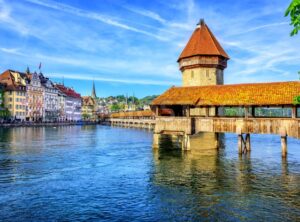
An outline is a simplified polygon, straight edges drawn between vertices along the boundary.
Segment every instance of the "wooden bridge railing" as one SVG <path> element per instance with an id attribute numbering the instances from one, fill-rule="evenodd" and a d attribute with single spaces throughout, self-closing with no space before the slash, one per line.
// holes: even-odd
<path id="1" fill-rule="evenodd" d="M 208 118 L 195 118 L 195 133 L 202 132 L 220 132 L 229 133 L 262 134 L 278 134 L 280 135 L 285 134 L 288 136 L 296 138 L 300 138 L 300 119 L 282 118 L 231 118 L 213 117 Z"/>
<path id="2" fill-rule="evenodd" d="M 280 135 L 285 134 L 288 136 L 296 138 L 300 138 L 300 119 L 282 118 L 237 118 L 215 117 L 197 117 L 193 118 L 185 117 L 157 117 L 156 120 L 155 133 L 177 133 L 181 132 L 189 135 L 201 132 L 213 132 L 217 133 L 221 132 L 228 133 L 263 134 L 278 134 Z"/>
<path id="3" fill-rule="evenodd" d="M 156 123 L 155 129 L 155 133 L 173 132 L 174 133 L 192 134 L 192 119 L 188 117 L 156 117 L 155 125 Z"/>

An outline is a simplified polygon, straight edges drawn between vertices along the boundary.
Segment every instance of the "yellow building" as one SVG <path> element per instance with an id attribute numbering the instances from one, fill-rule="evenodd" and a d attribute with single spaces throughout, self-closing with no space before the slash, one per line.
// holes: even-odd
<path id="1" fill-rule="evenodd" d="M 82 114 L 82 118 L 83 120 L 96 121 L 97 119 L 97 104 L 95 99 L 90 96 L 86 96 L 82 97 L 82 108 L 81 110 Z"/>
<path id="2" fill-rule="evenodd" d="M 5 85 L 4 100 L 4 105 L 8 110 L 10 114 L 12 119 L 25 120 L 27 107 L 26 100 L 26 74 L 24 73 L 17 72 L 12 70 L 8 70 L 6 71 L 0 75 L 0 82 Z"/>
<path id="3" fill-rule="evenodd" d="M 91 96 L 83 96 L 82 99 L 82 110 L 81 108 L 82 118 L 83 120 L 96 121 L 98 120 L 98 114 L 97 116 L 98 106 L 98 99 L 96 95 L 96 91 L 94 81 L 93 82 L 92 92 Z"/>

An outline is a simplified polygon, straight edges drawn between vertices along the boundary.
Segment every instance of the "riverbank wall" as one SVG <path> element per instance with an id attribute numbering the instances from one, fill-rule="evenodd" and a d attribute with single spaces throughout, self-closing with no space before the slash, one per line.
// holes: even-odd
<path id="1" fill-rule="evenodd" d="M 2 123 L 0 124 L 0 128 L 4 128 L 21 127 L 53 127 L 66 126 L 83 125 L 96 125 L 99 123 L 97 122 L 68 122 L 50 123 L 36 123 L 22 122 L 20 123 Z"/>

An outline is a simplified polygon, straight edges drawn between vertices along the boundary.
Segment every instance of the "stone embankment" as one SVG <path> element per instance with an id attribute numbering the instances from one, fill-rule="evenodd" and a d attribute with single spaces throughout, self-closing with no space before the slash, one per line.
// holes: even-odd
<path id="1" fill-rule="evenodd" d="M 86 121 L 82 122 L 65 122 L 47 123 L 36 123 L 28 122 L 10 123 L 0 123 L 0 128 L 20 127 L 52 127 L 65 126 L 82 125 L 95 125 L 99 123 L 97 122 L 91 122 Z"/>

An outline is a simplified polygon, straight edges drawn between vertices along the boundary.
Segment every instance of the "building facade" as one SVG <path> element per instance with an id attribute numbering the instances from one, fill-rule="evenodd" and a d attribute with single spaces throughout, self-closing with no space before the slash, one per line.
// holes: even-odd
<path id="1" fill-rule="evenodd" d="M 21 121 L 25 120 L 26 116 L 27 105 L 26 98 L 27 94 L 26 91 L 27 79 L 27 75 L 24 73 L 19 72 L 11 70 L 6 71 L 0 75 L 0 82 L 5 85 L 3 98 L 4 100 L 4 107 L 8 110 L 10 117 L 10 119 L 15 120 L 21 120 Z"/>
<path id="2" fill-rule="evenodd" d="M 0 121 L 7 120 L 10 116 L 8 109 L 5 106 L 4 96 L 5 92 L 5 84 L 1 84 L 0 82 Z"/>
<path id="3" fill-rule="evenodd" d="M 59 120 L 59 103 L 58 90 L 49 79 L 49 78 L 44 77 L 44 75 L 42 74 L 40 74 L 40 78 L 43 90 L 43 102 L 44 106 L 43 111 L 43 121 L 46 121 L 55 122 Z"/>
<path id="4" fill-rule="evenodd" d="M 98 119 L 99 105 L 100 101 L 97 97 L 96 93 L 95 84 L 93 80 L 92 91 L 91 96 L 86 96 L 82 97 L 82 119 L 84 120 L 93 121 L 97 121 Z"/>
<path id="5" fill-rule="evenodd" d="M 60 97 L 60 106 L 59 104 L 60 110 L 62 106 L 61 102 L 63 101 L 64 102 L 63 107 L 64 117 L 64 121 L 77 121 L 81 120 L 81 110 L 82 104 L 81 95 L 73 90 L 72 88 L 66 87 L 63 85 L 57 84 L 56 87 L 60 92 L 59 91 Z"/>
<path id="6" fill-rule="evenodd" d="M 55 88 L 57 88 L 58 92 L 58 111 L 59 115 L 58 120 L 59 121 L 61 122 L 66 121 L 65 106 L 65 101 L 66 95 L 61 91 L 55 86 Z"/>
<path id="7" fill-rule="evenodd" d="M 26 118 L 29 121 L 41 121 L 43 120 L 44 106 L 44 92 L 43 88 L 41 84 L 40 75 L 35 72 L 33 73 L 27 73 L 28 79 L 27 88 L 26 86 L 27 96 L 27 103 L 28 107 L 27 111 Z"/>
<path id="8" fill-rule="evenodd" d="M 85 120 L 93 121 L 97 120 L 97 101 L 90 96 L 86 96 L 82 97 L 82 119 Z"/>

